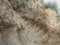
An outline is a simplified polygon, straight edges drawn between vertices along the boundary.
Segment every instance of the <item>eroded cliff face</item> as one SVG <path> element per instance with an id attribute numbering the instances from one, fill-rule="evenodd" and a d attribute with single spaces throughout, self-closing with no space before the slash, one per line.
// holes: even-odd
<path id="1" fill-rule="evenodd" d="M 57 17 L 55 16 L 57 16 L 56 12 L 50 9 L 47 9 L 41 8 L 37 10 L 32 10 L 31 12 L 31 10 L 24 12 L 20 13 L 20 15 L 17 14 L 12 8 L 12 7 L 8 1 L 9 0 L 0 0 L 0 45 L 60 45 L 60 31 L 57 21 Z"/>

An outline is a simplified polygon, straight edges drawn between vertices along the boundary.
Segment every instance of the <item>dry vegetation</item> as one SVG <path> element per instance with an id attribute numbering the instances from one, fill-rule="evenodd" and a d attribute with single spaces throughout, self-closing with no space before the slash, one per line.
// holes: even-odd
<path id="1" fill-rule="evenodd" d="M 60 45 L 60 31 L 59 27 L 60 27 L 58 23 L 57 17 L 55 16 L 57 16 L 56 12 L 50 9 L 41 8 L 36 10 L 30 10 L 25 12 L 25 11 L 19 14 L 21 15 L 19 15 L 13 10 L 11 5 L 10 4 L 7 0 L 0 0 L 0 45 Z"/>
<path id="2" fill-rule="evenodd" d="M 43 0 L 9 0 L 9 1 L 13 8 L 16 12 L 20 12 L 30 10 L 34 9 L 34 10 L 41 7 L 43 2 Z"/>

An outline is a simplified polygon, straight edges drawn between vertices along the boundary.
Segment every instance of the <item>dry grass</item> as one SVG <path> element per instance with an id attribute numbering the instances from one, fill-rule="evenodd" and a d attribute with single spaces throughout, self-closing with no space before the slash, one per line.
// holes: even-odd
<path id="1" fill-rule="evenodd" d="M 42 8 L 38 10 L 36 10 L 24 12 L 19 16 L 11 7 L 8 1 L 5 1 L 7 2 L 0 0 L 3 2 L 0 2 L 0 44 L 3 45 L 60 45 L 60 27 L 59 29 L 60 25 L 58 24 L 57 23 L 57 19 L 56 14 L 57 16 L 56 12 L 52 11 L 54 10 L 48 9 L 44 9 Z"/>

